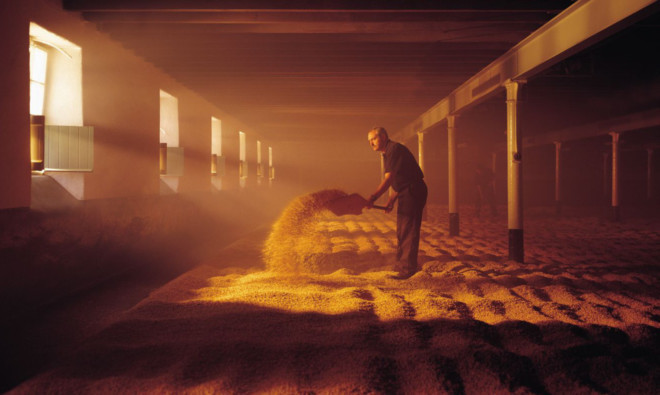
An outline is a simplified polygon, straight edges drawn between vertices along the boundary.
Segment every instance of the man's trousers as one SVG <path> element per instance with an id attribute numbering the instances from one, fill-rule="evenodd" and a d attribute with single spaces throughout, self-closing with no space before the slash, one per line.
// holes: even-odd
<path id="1" fill-rule="evenodd" d="M 424 181 L 410 186 L 399 192 L 397 214 L 397 259 L 405 268 L 411 272 L 417 271 L 417 260 L 419 248 L 420 232 L 424 207 L 426 203 L 428 191 Z"/>

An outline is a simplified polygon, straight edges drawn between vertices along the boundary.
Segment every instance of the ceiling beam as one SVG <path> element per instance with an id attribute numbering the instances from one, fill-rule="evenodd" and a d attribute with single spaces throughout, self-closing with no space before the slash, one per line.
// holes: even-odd
<path id="1" fill-rule="evenodd" d="M 471 41 L 477 38 L 479 42 L 486 41 L 500 40 L 510 34 L 526 33 L 539 27 L 542 23 L 529 23 L 523 22 L 515 23 L 461 22 L 411 22 L 407 23 L 397 22 L 298 22 L 294 23 L 224 23 L 212 25 L 214 32 L 219 33 L 304 34 L 412 34 L 434 37 L 435 40 L 450 41 Z M 169 23 L 161 23 L 165 29 L 173 25 Z M 118 28 L 122 28 L 122 24 L 112 23 Z M 108 30 L 107 26 L 102 25 L 100 30 Z M 155 22 L 147 26 L 159 26 Z"/>
<path id="2" fill-rule="evenodd" d="M 503 11 L 481 10 L 457 11 L 434 10 L 393 12 L 389 11 L 291 11 L 271 10 L 249 11 L 222 10 L 200 11 L 133 11 L 120 10 L 116 11 L 85 11 L 81 14 L 86 20 L 97 23 L 106 22 L 131 24 L 136 23 L 209 24 L 295 23 L 305 22 L 310 23 L 330 22 L 357 23 L 382 23 L 386 22 L 409 23 L 431 22 L 435 23 L 456 22 L 493 22 L 518 24 L 522 22 L 527 23 L 544 23 L 561 11 Z"/>
<path id="3" fill-rule="evenodd" d="M 570 0 L 509 0 L 500 2 L 489 0 L 446 0 L 442 1 L 432 0 L 338 0 L 329 1 L 307 0 L 160 0 L 63 0 L 63 5 L 66 10 L 75 11 L 136 10 L 169 10 L 173 11 L 182 10 L 305 10 L 309 11 L 318 10 L 511 10 L 515 9 L 524 10 L 560 10 L 569 6 L 574 1 Z"/>
<path id="4" fill-rule="evenodd" d="M 577 52 L 630 25 L 637 19 L 642 17 L 643 11 L 657 8 L 657 0 L 578 0 L 578 1 L 465 82 L 450 94 L 393 136 L 400 141 L 405 141 L 416 136 L 417 132 L 423 131 L 441 122 L 450 115 L 459 113 L 501 91 L 508 80 L 524 80 Z"/>
<path id="5" fill-rule="evenodd" d="M 463 53 L 475 49 L 489 51 L 497 50 L 499 55 L 521 40 L 530 30 L 512 30 L 498 34 L 495 27 L 482 32 L 469 31 L 447 32 L 438 29 L 434 31 L 417 31 L 401 30 L 386 34 L 381 32 L 364 34 L 357 31 L 331 34 L 322 34 L 314 27 L 306 32 L 297 33 L 293 30 L 301 31 L 301 27 L 290 28 L 277 26 L 251 28 L 246 25 L 229 25 L 153 24 L 135 25 L 129 29 L 126 25 L 110 23 L 101 23 L 96 25 L 101 30 L 124 42 L 144 41 L 148 38 L 168 41 L 168 43 L 189 42 L 189 37 L 185 34 L 198 34 L 200 26 L 204 26 L 204 34 L 198 35 L 197 42 L 208 42 L 215 46 L 227 43 L 237 47 L 241 44 L 254 45 L 256 39 L 260 44 L 269 43 L 281 43 L 285 40 L 289 46 L 292 41 L 299 43 L 313 42 L 317 45 L 340 43 L 347 46 L 351 43 L 370 45 L 383 44 L 398 44 L 402 45 L 419 44 L 430 44 L 437 45 L 444 44 L 460 46 Z M 267 33 L 269 29 L 275 34 L 245 34 L 258 32 Z M 443 50 L 440 46 L 436 50 Z M 489 59 L 493 59 L 492 53 Z"/>

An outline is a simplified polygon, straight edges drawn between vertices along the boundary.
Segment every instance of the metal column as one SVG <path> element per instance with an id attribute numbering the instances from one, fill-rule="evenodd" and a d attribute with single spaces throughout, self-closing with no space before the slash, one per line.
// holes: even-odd
<path id="1" fill-rule="evenodd" d="M 654 148 L 647 148 L 647 199 L 650 203 L 654 198 L 653 183 L 653 156 Z"/>
<path id="2" fill-rule="evenodd" d="M 491 170 L 493 177 L 493 196 L 494 202 L 497 202 L 497 182 L 496 184 L 497 176 L 497 171 L 496 173 L 497 165 L 497 156 L 496 152 L 492 152 L 491 157 Z"/>
<path id="3" fill-rule="evenodd" d="M 417 132 L 418 140 L 418 162 L 420 169 L 421 169 L 423 173 L 425 169 L 424 164 L 424 133 L 422 132 Z"/>
<path id="4" fill-rule="evenodd" d="M 518 81 L 507 81 L 505 84 L 507 96 L 507 166 L 508 188 L 508 217 L 509 239 L 509 259 L 519 262 L 524 262 L 523 226 L 522 187 L 522 147 L 520 135 L 518 128 L 518 116 L 517 112 L 519 103 L 518 96 L 522 82 Z"/>
<path id="5" fill-rule="evenodd" d="M 612 212 L 612 218 L 615 222 L 620 220 L 619 193 L 619 145 L 620 133 L 616 132 L 611 132 L 610 134 L 612 137 L 612 196 L 611 200 Z"/>
<path id="6" fill-rule="evenodd" d="M 456 140 L 455 115 L 451 115 L 447 117 L 448 127 L 448 189 L 449 223 L 449 236 L 459 236 L 459 231 L 458 196 L 457 171 L 457 145 Z"/>
<path id="7" fill-rule="evenodd" d="M 425 160 L 424 151 L 424 132 L 419 131 L 421 132 L 417 132 L 418 138 L 418 162 L 419 166 L 423 174 L 425 171 Z M 427 209 L 425 205 L 423 212 L 423 217 L 422 215 L 423 220 L 427 220 Z"/>
<path id="8" fill-rule="evenodd" d="M 381 173 L 380 171 L 381 178 L 381 182 L 383 181 L 385 174 L 385 166 L 384 157 L 382 154 L 380 157 L 380 167 Z"/>
<path id="9" fill-rule="evenodd" d="M 615 221 L 619 221 L 621 218 L 621 211 L 619 207 L 619 138 L 621 134 L 617 132 L 611 132 L 610 134 L 612 137 L 612 219 Z"/>
<path id="10" fill-rule="evenodd" d="M 562 207 L 561 184 L 561 141 L 554 141 L 555 149 L 555 201 L 556 215 L 561 216 Z"/>
<path id="11" fill-rule="evenodd" d="M 380 158 L 381 178 L 381 182 L 384 180 L 385 176 L 385 164 L 384 155 L 381 155 Z M 388 199 L 392 194 L 393 192 L 391 187 L 389 188 L 388 189 Z M 384 194 L 380 197 L 382 198 L 384 195 Z"/>
<path id="12" fill-rule="evenodd" d="M 603 207 L 606 207 L 608 202 L 609 191 L 608 165 L 610 153 L 608 152 L 603 152 L 602 156 L 603 158 L 602 167 L 603 171 L 602 178 L 602 203 Z"/>
<path id="13" fill-rule="evenodd" d="M 497 153 L 496 152 L 492 152 L 491 155 L 491 170 L 494 176 L 496 173 L 497 155 Z"/>

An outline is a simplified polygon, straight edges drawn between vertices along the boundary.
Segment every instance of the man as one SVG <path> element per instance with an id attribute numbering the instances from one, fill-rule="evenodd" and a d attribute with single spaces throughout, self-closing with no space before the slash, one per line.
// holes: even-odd
<path id="1" fill-rule="evenodd" d="M 368 134 L 368 141 L 374 151 L 381 152 L 384 158 L 385 172 L 383 180 L 376 190 L 368 199 L 367 207 L 372 207 L 374 202 L 391 186 L 394 192 L 390 197 L 386 207 L 388 213 L 393 209 L 394 203 L 398 199 L 397 214 L 397 260 L 401 266 L 396 279 L 407 279 L 417 272 L 418 268 L 417 263 L 422 216 L 428 193 L 426 184 L 423 179 L 423 174 L 413 155 L 404 145 L 390 140 L 385 129 L 381 127 L 374 127 Z"/>

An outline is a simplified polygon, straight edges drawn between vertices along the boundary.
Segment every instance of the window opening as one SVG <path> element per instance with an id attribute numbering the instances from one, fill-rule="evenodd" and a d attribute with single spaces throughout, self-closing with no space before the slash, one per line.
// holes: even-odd
<path id="1" fill-rule="evenodd" d="M 82 103 L 82 48 L 34 23 L 29 24 L 29 81 L 30 103 L 30 154 L 33 171 L 41 173 L 45 171 L 92 171 L 94 154 L 94 136 L 93 127 L 83 126 Z"/>
<path id="2" fill-rule="evenodd" d="M 30 46 L 30 114 L 32 115 L 43 116 L 45 93 L 45 89 L 47 65 L 48 54 L 46 50 L 35 43 L 31 41 Z"/>
<path id="3" fill-rule="evenodd" d="M 159 129 L 160 153 L 159 160 L 161 179 L 172 191 L 178 191 L 179 179 L 184 173 L 184 148 L 179 146 L 179 124 L 178 99 L 174 96 L 160 89 L 159 95 L 160 99 L 160 124 Z"/>
<path id="4" fill-rule="evenodd" d="M 239 169 L 239 174 L 240 186 L 244 188 L 248 174 L 247 162 L 246 157 L 246 135 L 243 131 L 239 131 L 239 162 L 240 160 Z"/>
<path id="5" fill-rule="evenodd" d="M 211 163 L 212 185 L 218 190 L 222 190 L 222 177 L 225 173 L 225 159 L 222 154 L 222 124 L 221 120 L 211 116 Z"/>
<path id="6" fill-rule="evenodd" d="M 258 139 L 257 144 L 257 182 L 260 184 L 262 180 L 263 176 L 262 154 L 261 142 Z"/>
<path id="7" fill-rule="evenodd" d="M 273 181 L 275 177 L 275 170 L 273 166 L 273 151 L 272 147 L 268 147 L 268 154 L 269 174 L 269 182 Z"/>
<path id="8" fill-rule="evenodd" d="M 222 127 L 221 120 L 220 120 L 212 116 L 211 121 L 212 125 L 211 130 L 212 135 L 211 142 L 211 154 L 212 156 L 211 171 L 213 175 L 221 176 L 224 175 L 224 166 L 222 154 Z"/>

